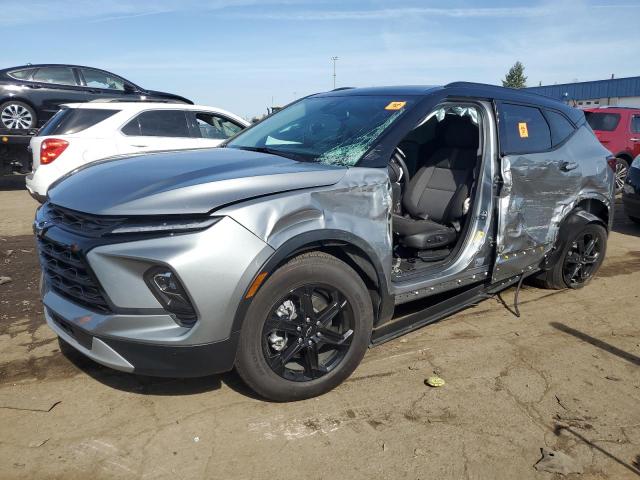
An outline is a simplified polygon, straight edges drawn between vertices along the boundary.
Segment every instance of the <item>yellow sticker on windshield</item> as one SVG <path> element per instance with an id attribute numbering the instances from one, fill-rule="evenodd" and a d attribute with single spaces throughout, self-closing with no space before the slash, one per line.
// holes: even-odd
<path id="1" fill-rule="evenodd" d="M 385 108 L 385 110 L 399 110 L 403 108 L 406 104 L 406 101 L 391 101 Z"/>
<path id="2" fill-rule="evenodd" d="M 525 122 L 520 122 L 519 124 L 518 122 L 519 134 L 520 138 L 528 138 L 528 132 L 527 123 Z"/>

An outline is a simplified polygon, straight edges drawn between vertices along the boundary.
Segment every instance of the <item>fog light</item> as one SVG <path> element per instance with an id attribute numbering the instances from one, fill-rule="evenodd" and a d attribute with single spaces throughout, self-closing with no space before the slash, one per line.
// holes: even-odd
<path id="1" fill-rule="evenodd" d="M 166 310 L 172 313 L 180 325 L 187 326 L 191 326 L 195 323 L 197 319 L 195 311 L 185 291 L 176 274 L 170 269 L 166 267 L 152 267 L 144 275 L 147 284 L 154 295 Z"/>

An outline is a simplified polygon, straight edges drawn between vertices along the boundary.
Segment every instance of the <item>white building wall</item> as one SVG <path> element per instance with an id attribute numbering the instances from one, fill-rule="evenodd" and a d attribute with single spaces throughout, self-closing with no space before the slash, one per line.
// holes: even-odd
<path id="1" fill-rule="evenodd" d="M 576 102 L 574 106 L 584 109 L 585 108 L 596 108 L 602 106 L 612 106 L 631 107 L 640 108 L 640 95 L 635 97 L 617 97 L 603 98 L 580 100 Z"/>

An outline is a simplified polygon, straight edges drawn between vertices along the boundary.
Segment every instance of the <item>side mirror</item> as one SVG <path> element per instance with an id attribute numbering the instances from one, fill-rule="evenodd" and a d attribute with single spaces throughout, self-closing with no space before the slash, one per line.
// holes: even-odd
<path id="1" fill-rule="evenodd" d="M 128 94 L 136 93 L 137 91 L 137 90 L 133 85 L 126 83 L 124 85 L 124 89 L 125 93 L 130 93 Z"/>

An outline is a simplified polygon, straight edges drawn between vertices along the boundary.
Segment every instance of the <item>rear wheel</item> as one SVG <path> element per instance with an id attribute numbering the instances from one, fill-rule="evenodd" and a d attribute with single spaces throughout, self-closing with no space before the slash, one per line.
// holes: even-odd
<path id="1" fill-rule="evenodd" d="M 615 177 L 615 193 L 617 194 L 622 192 L 624 187 L 625 182 L 629 169 L 629 162 L 623 158 L 616 158 Z"/>
<path id="2" fill-rule="evenodd" d="M 35 110 L 25 103 L 17 101 L 9 101 L 0 105 L 0 123 L 3 128 L 14 130 L 27 130 L 33 128 L 35 128 L 37 120 Z"/>
<path id="3" fill-rule="evenodd" d="M 538 278 L 543 287 L 555 289 L 571 288 L 575 289 L 582 288 L 593 278 L 603 262 L 606 252 L 607 232 L 602 225 L 591 222 L 572 234 L 563 247 L 555 265 L 549 270 L 541 274 Z"/>
<path id="4" fill-rule="evenodd" d="M 242 330 L 236 364 L 237 371 L 248 386 L 264 397 L 276 401 L 300 400 L 322 394 L 336 387 L 354 371 L 366 352 L 372 331 L 373 312 L 369 294 L 361 278 L 345 263 L 330 255 L 319 252 L 312 252 L 295 258 L 275 272 L 260 289 L 250 305 Z"/>

